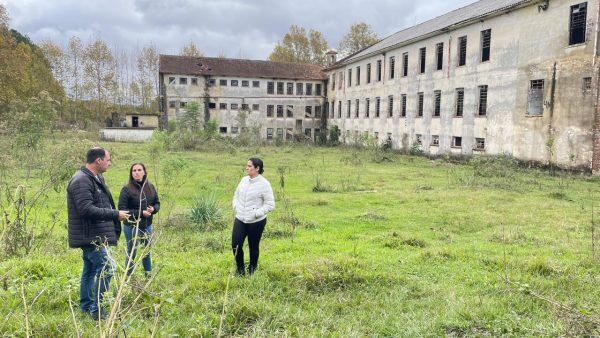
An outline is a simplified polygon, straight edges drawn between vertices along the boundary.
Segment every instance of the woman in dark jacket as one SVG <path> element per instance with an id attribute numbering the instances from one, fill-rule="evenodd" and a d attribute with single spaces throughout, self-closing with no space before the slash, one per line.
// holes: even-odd
<path id="1" fill-rule="evenodd" d="M 129 182 L 121 190 L 118 206 L 119 210 L 126 210 L 131 214 L 131 218 L 124 222 L 124 232 L 127 244 L 127 252 L 125 264 L 129 276 L 133 271 L 136 253 L 134 245 L 141 244 L 146 247 L 151 243 L 152 235 L 152 223 L 153 215 L 159 211 L 160 205 L 158 195 L 155 188 L 147 179 L 147 172 L 143 163 L 134 163 L 130 169 Z M 151 271 L 151 260 L 149 250 L 142 260 L 145 275 L 148 276 Z"/>

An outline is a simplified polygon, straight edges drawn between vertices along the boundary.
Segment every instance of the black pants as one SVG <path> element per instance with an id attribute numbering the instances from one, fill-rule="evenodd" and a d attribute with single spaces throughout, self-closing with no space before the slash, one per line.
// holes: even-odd
<path id="1" fill-rule="evenodd" d="M 253 223 L 244 223 L 236 218 L 234 224 L 232 234 L 232 247 L 235 258 L 238 273 L 244 273 L 244 253 L 242 248 L 247 235 L 249 244 L 250 256 L 250 261 L 248 269 L 250 273 L 254 272 L 257 266 L 259 255 L 259 243 L 266 224 L 266 218 L 260 221 Z"/>

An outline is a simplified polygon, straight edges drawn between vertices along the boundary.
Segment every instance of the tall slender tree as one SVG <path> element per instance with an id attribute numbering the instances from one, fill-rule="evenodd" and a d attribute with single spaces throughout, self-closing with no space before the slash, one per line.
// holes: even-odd
<path id="1" fill-rule="evenodd" d="M 96 40 L 87 46 L 84 53 L 85 57 L 84 63 L 85 87 L 96 101 L 96 117 L 99 119 L 103 117 L 103 111 L 107 105 L 110 91 L 113 87 L 114 79 L 114 57 L 111 51 L 105 42 L 101 38 L 97 38 Z"/>

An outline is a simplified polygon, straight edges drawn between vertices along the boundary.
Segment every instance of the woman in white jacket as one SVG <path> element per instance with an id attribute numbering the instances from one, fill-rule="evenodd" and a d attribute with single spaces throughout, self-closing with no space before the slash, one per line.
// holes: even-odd
<path id="1" fill-rule="evenodd" d="M 238 275 L 245 275 L 245 270 L 244 255 L 242 247 L 246 237 L 248 237 L 250 256 L 250 261 L 248 267 L 248 273 L 253 274 L 257 267 L 259 255 L 259 243 L 266 224 L 266 214 L 275 208 L 273 192 L 269 182 L 261 175 L 264 170 L 263 161 L 257 158 L 250 158 L 246 165 L 246 171 L 248 175 L 242 178 L 235 192 L 233 200 L 233 206 L 235 214 L 235 219 L 232 234 L 232 247 L 236 262 Z"/>

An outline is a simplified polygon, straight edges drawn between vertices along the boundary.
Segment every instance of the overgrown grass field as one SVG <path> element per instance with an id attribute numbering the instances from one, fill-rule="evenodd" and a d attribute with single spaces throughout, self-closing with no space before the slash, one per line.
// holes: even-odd
<path id="1" fill-rule="evenodd" d="M 132 162 L 144 161 L 163 201 L 155 226 L 156 238 L 152 251 L 155 277 L 146 286 L 140 272 L 122 288 L 124 309 L 116 323 L 114 334 L 128 337 L 253 336 L 336 337 L 373 336 L 415 337 L 420 336 L 600 336 L 600 251 L 594 219 L 599 219 L 599 179 L 584 174 L 550 173 L 544 170 L 519 168 L 509 159 L 474 159 L 467 163 L 389 153 L 381 154 L 355 148 L 320 148 L 298 145 L 278 147 L 267 146 L 239 149 L 230 146 L 204 152 L 164 152 L 155 157 L 149 144 L 102 143 L 112 153 L 113 164 L 105 176 L 116 200 Z M 0 331 L 5 336 L 86 336 L 107 335 L 107 329 L 77 311 L 82 251 L 67 248 L 65 193 L 64 189 L 49 192 L 44 206 L 37 211 L 32 250 L 19 256 L 5 256 L 0 262 Z M 248 157 L 260 156 L 265 162 L 265 174 L 276 194 L 276 210 L 269 215 L 261 246 L 259 269 L 253 277 L 236 278 L 229 240 L 233 218 L 231 199 Z M 224 217 L 209 228 L 191 221 L 189 215 L 197 197 L 215 195 Z M 34 168 L 27 178 L 25 171 L 5 167 L 4 190 L 14 189 L 17 183 L 25 183 L 31 191 L 39 182 Z M 124 242 L 123 236 L 113 254 L 120 265 L 109 296 L 113 301 L 123 272 Z M 61 147 L 65 141 L 55 141 L 47 147 Z"/>

